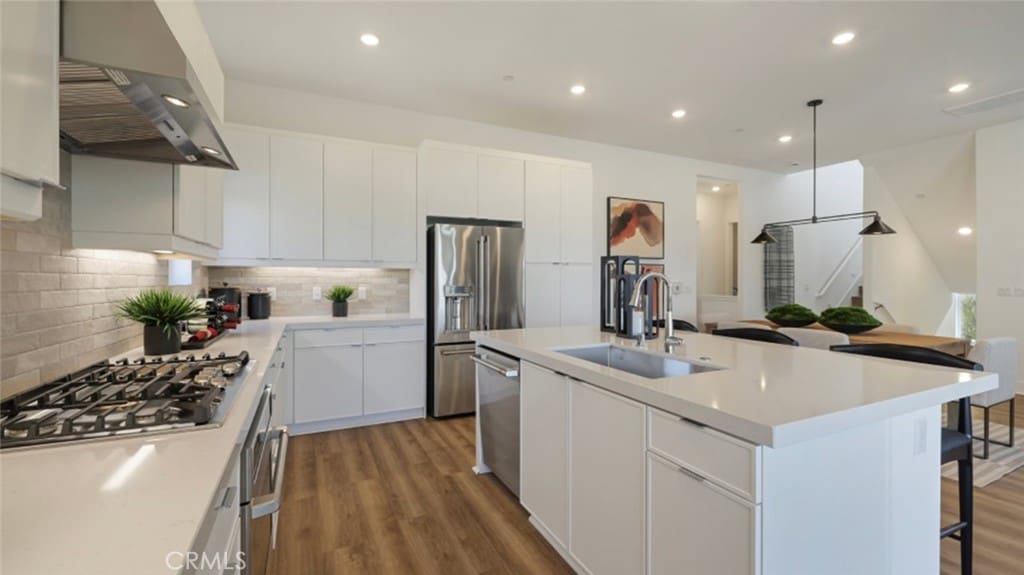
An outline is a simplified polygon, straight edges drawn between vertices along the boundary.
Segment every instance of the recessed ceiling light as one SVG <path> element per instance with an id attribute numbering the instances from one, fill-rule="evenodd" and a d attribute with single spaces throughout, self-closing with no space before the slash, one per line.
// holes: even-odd
<path id="1" fill-rule="evenodd" d="M 962 227 L 961 227 L 957 230 L 958 234 L 963 236 L 967 236 L 972 235 L 973 231 L 971 227 L 964 226 Z"/>
<path id="2" fill-rule="evenodd" d="M 675 109 L 671 114 L 672 118 L 678 119 L 682 118 L 686 115 L 686 111 L 682 109 Z"/>
<path id="3" fill-rule="evenodd" d="M 378 37 L 374 34 L 370 33 L 365 33 L 361 35 L 360 40 L 364 45 L 373 47 L 379 45 L 380 41 Z"/>
<path id="4" fill-rule="evenodd" d="M 710 189 L 714 192 L 719 192 L 721 189 L 721 187 L 719 186 L 714 186 Z"/>
<path id="5" fill-rule="evenodd" d="M 791 141 L 793 136 L 789 135 L 783 135 L 778 138 L 779 143 L 787 143 Z"/>
<path id="6" fill-rule="evenodd" d="M 586 92 L 586 87 L 581 84 L 575 84 L 570 88 L 570 92 L 574 95 L 581 95 Z"/>
<path id="7" fill-rule="evenodd" d="M 960 93 L 965 91 L 971 86 L 967 83 L 957 83 L 948 88 L 949 93 Z"/>
<path id="8" fill-rule="evenodd" d="M 832 45 L 843 45 L 847 44 L 852 41 L 855 37 L 855 33 L 848 31 L 839 34 L 835 36 L 832 40 Z"/>
<path id="9" fill-rule="evenodd" d="M 182 99 L 172 95 L 164 94 L 163 99 L 169 103 L 177 107 L 186 108 L 190 107 L 190 104 L 186 101 Z"/>
<path id="10" fill-rule="evenodd" d="M 205 152 L 211 155 L 218 156 L 221 154 L 220 151 L 211 147 L 203 146 L 201 149 Z"/>

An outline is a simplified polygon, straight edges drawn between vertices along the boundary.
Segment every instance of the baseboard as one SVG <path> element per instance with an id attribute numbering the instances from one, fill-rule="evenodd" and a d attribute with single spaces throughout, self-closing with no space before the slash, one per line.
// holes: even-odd
<path id="1" fill-rule="evenodd" d="M 425 408 L 414 408 L 403 410 L 320 421 L 288 424 L 289 435 L 301 435 L 359 427 L 415 419 L 421 419 L 425 417 Z"/>
<path id="2" fill-rule="evenodd" d="M 563 559 L 573 570 L 576 573 L 580 575 L 590 575 L 590 572 L 580 563 L 576 559 L 558 540 L 546 527 L 531 515 L 528 519 L 529 523 L 538 531 L 545 540 Z"/>

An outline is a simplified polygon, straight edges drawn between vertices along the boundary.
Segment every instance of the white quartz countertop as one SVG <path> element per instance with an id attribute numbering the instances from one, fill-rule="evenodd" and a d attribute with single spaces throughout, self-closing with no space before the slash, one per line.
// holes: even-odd
<path id="1" fill-rule="evenodd" d="M 477 343 L 542 366 L 761 445 L 781 447 L 990 390 L 996 388 L 998 375 L 880 359 L 808 348 L 795 347 L 686 332 L 676 334 L 685 341 L 673 351 L 676 358 L 715 365 L 726 369 L 659 379 L 649 379 L 559 353 L 556 349 L 607 343 L 630 347 L 636 343 L 592 327 L 558 327 L 476 332 L 470 335 Z M 649 351 L 664 353 L 662 340 L 647 342 Z"/>
<path id="2" fill-rule="evenodd" d="M 154 574 L 173 572 L 164 562 L 168 552 L 188 552 L 213 499 L 240 434 L 248 428 L 267 364 L 284 330 L 422 324 L 425 320 L 400 314 L 345 317 L 275 317 L 265 320 L 244 320 L 242 325 L 205 350 L 185 353 L 250 352 L 251 363 L 227 417 L 220 427 L 165 434 L 13 450 L 0 453 L 2 544 L 0 572 L 21 575 L 51 575 L 59 573 Z M 140 348 L 124 356 L 134 358 L 143 354 Z"/>

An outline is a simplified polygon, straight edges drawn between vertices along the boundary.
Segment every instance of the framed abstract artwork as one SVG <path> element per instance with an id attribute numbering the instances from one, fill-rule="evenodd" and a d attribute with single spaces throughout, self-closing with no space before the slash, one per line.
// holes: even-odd
<path id="1" fill-rule="evenodd" d="M 644 259 L 664 259 L 664 203 L 652 201 L 615 197 L 608 197 L 607 209 L 608 221 L 607 225 L 608 255 L 614 256 L 625 255 L 639 256 Z"/>

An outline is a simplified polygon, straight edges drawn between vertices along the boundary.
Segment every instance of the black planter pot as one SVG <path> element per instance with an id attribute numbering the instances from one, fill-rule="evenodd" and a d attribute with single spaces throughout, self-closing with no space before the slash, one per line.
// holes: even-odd
<path id="1" fill-rule="evenodd" d="M 176 327 L 172 328 L 170 336 L 160 327 L 153 325 L 144 325 L 144 355 L 164 355 L 178 353 L 181 351 L 181 337 L 180 330 Z"/>
<path id="2" fill-rule="evenodd" d="M 344 301 L 338 301 L 332 302 L 332 317 L 347 317 L 348 313 L 348 300 Z"/>

